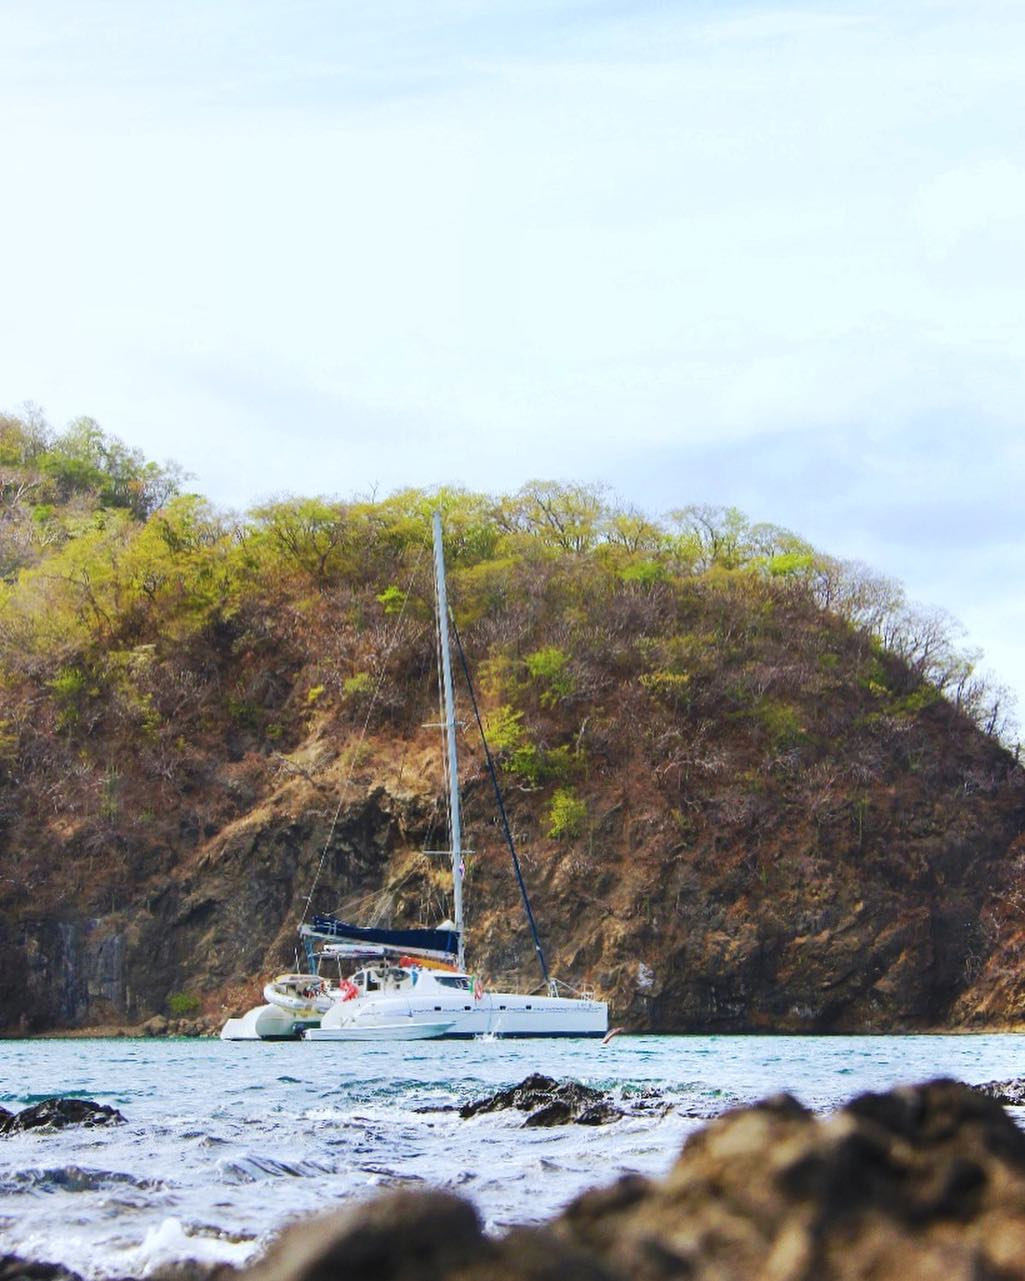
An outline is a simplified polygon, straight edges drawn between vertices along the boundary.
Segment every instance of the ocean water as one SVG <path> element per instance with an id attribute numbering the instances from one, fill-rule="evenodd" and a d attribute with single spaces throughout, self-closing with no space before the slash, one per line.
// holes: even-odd
<path id="1" fill-rule="evenodd" d="M 699 1119 L 785 1089 L 816 1109 L 831 1109 L 859 1092 L 948 1075 L 972 1083 L 1025 1074 L 1025 1036 L 1003 1034 L 905 1037 L 617 1037 L 605 1047 L 592 1041 L 345 1043 L 227 1043 L 205 1040 L 49 1040 L 0 1042 L 0 1102 L 12 1112 L 50 1095 L 75 1095 L 114 1105 L 126 1116 L 126 1125 L 0 1137 L 0 1250 L 65 1264 L 90 1277 L 143 1276 L 164 1263 L 183 1258 L 241 1263 L 255 1256 L 287 1221 L 370 1196 L 381 1188 L 437 1186 L 471 1197 L 490 1230 L 548 1217 L 580 1191 L 631 1171 L 657 1175 L 667 1170 Z M 668 1116 L 637 1116 L 600 1128 L 523 1129 L 521 1113 L 501 1112 L 463 1121 L 453 1112 L 419 1111 L 472 1099 L 517 1082 L 534 1070 L 606 1088 L 625 1098 L 656 1088 L 673 1107 Z"/>

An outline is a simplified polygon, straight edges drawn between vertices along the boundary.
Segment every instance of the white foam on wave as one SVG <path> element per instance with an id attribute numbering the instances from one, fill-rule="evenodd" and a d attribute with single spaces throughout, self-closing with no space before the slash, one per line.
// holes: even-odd
<path id="1" fill-rule="evenodd" d="M 259 1249 L 257 1241 L 231 1241 L 220 1237 L 188 1232 L 178 1218 L 167 1217 L 158 1226 L 149 1229 L 139 1246 L 125 1252 L 123 1265 L 128 1275 L 145 1277 L 167 1265 L 187 1260 L 209 1265 L 224 1263 L 240 1266 L 248 1262 Z"/>
<path id="2" fill-rule="evenodd" d="M 304 1110 L 302 1114 L 302 1119 L 316 1121 L 335 1121 L 348 1122 L 356 1119 L 356 1114 L 352 1112 L 329 1107 L 317 1107 Z"/>

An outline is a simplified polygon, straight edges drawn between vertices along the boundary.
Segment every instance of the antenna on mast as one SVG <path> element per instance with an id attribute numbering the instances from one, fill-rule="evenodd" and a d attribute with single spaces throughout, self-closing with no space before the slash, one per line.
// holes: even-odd
<path id="1" fill-rule="evenodd" d="M 435 511 L 432 518 L 438 639 L 442 670 L 444 724 L 447 753 L 452 866 L 454 923 L 458 939 L 457 963 L 460 970 L 464 968 L 464 933 L 462 883 L 464 870 L 462 844 L 455 714 L 450 652 L 447 597 L 442 535 L 441 512 Z"/>

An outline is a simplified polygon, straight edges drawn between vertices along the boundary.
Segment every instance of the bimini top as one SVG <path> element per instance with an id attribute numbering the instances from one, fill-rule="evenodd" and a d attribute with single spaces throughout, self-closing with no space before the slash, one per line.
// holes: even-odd
<path id="1" fill-rule="evenodd" d="M 352 925 L 331 915 L 314 915 L 312 927 L 303 927 L 303 933 L 322 938 L 364 944 L 396 951 L 445 958 L 458 956 L 459 933 L 449 929 L 412 929 L 400 930 L 371 928 Z"/>

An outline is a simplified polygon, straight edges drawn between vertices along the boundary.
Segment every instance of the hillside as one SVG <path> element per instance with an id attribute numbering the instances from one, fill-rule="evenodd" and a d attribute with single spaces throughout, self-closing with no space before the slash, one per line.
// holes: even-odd
<path id="1" fill-rule="evenodd" d="M 445 823 L 436 709 L 428 522 L 434 505 L 445 510 L 451 599 L 503 773 L 509 809 L 555 973 L 609 997 L 617 1023 L 662 1030 L 835 1030 L 1011 1024 L 1025 1008 L 1018 953 L 1025 939 L 1025 774 L 999 742 L 1000 702 L 979 683 L 940 619 L 909 608 L 893 584 L 821 554 L 787 531 L 717 509 L 686 507 L 662 522 L 614 505 L 599 490 L 540 482 L 510 496 L 408 492 L 379 501 L 286 498 L 234 518 L 181 491 L 180 470 L 155 466 L 84 419 L 61 435 L 28 416 L 0 418 L 0 1019 L 9 1031 L 130 1022 L 195 1007 L 214 1020 L 254 999 L 268 974 L 290 964 L 305 903 L 324 911 L 367 895 L 398 926 L 446 915 L 444 863 Z M 533 956 L 470 720 L 461 761 L 466 809 L 469 954 L 483 974 L 534 980 Z"/>

